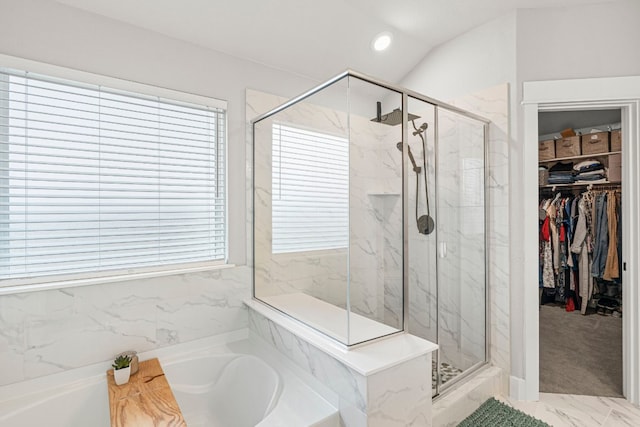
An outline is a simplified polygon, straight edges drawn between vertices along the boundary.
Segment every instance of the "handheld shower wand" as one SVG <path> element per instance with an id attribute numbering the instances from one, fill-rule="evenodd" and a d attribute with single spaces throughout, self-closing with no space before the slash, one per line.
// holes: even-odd
<path id="1" fill-rule="evenodd" d="M 429 199 L 426 160 L 427 159 L 426 138 L 424 134 L 428 127 L 428 123 L 424 122 L 418 129 L 415 124 L 415 120 L 410 120 L 414 129 L 413 135 L 417 136 L 421 139 L 423 151 L 424 182 L 425 189 L 426 215 L 422 215 L 418 216 L 418 174 L 416 174 L 416 220 L 419 233 L 427 235 L 432 233 L 435 228 L 435 223 L 430 214 L 430 206 Z"/>
<path id="2" fill-rule="evenodd" d="M 416 163 L 410 147 L 410 146 L 407 145 L 408 153 L 409 158 L 413 166 L 413 171 L 417 174 L 421 173 L 421 169 Z M 396 145 L 397 149 L 402 152 L 403 148 L 403 143 L 399 141 Z"/>

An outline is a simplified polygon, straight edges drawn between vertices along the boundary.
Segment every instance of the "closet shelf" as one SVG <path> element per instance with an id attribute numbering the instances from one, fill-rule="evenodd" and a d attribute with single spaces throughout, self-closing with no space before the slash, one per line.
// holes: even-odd
<path id="1" fill-rule="evenodd" d="M 557 158 L 546 160 L 539 160 L 539 164 L 546 163 L 550 163 L 562 161 L 581 159 L 585 159 L 597 157 L 607 156 L 617 154 L 621 154 L 621 151 L 611 151 L 613 152 L 608 152 L 593 154 L 589 154 L 581 155 L 566 157 Z"/>
<path id="2" fill-rule="evenodd" d="M 563 184 L 550 184 L 538 187 L 541 188 L 550 188 L 557 187 L 555 188 L 566 187 L 586 187 L 590 185 L 596 186 L 617 185 L 621 185 L 621 181 L 609 181 L 605 182 L 592 183 L 586 182 Z"/>

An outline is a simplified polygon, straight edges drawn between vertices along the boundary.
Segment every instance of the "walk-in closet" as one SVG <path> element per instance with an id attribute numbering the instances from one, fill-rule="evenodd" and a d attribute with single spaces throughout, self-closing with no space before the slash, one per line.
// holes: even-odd
<path id="1" fill-rule="evenodd" d="M 624 313 L 622 302 L 622 241 L 624 234 L 622 227 L 622 149 L 621 110 L 612 110 L 543 112 L 539 114 L 539 150 L 538 154 L 539 202 L 539 271 L 540 392 L 622 397 L 622 317 Z"/>

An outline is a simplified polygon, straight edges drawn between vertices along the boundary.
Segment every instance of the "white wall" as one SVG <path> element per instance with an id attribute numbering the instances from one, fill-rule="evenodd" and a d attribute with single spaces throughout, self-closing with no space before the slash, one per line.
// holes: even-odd
<path id="1" fill-rule="evenodd" d="M 240 329 L 247 327 L 247 314 L 240 301 L 250 296 L 250 270 L 245 267 L 84 287 L 0 296 L 0 365 L 7 368 L 0 370 L 0 385 L 107 360 L 114 354 L 128 348 L 142 351 Z M 253 87 L 287 96 L 297 95 L 317 83 L 294 75 L 209 50 L 49 1 L 27 0 L 0 0 L 0 53 L 94 73 L 221 99 L 228 100 L 228 139 L 229 223 L 230 261 L 240 265 L 245 263 L 247 250 L 245 187 L 245 88 Z"/>
<path id="2" fill-rule="evenodd" d="M 541 9 L 520 9 L 517 14 L 517 67 L 518 81 L 569 79 L 636 75 L 640 73 L 640 57 L 637 52 L 640 45 L 640 1 L 631 1 L 611 2 L 573 7 Z"/>
<path id="3" fill-rule="evenodd" d="M 453 99 L 506 82 L 515 83 L 516 76 L 515 71 L 516 60 L 515 43 L 516 37 L 515 12 L 496 19 L 472 30 L 433 49 L 401 82 L 403 86 L 431 97 L 445 101 Z"/>
<path id="4" fill-rule="evenodd" d="M 576 7 L 519 10 L 517 14 L 517 54 L 516 58 L 517 80 L 517 97 L 514 102 L 517 106 L 516 138 L 512 144 L 510 158 L 511 171 L 510 182 L 512 189 L 511 212 L 512 223 L 511 232 L 511 281 L 513 285 L 511 294 L 512 330 L 512 375 L 522 378 L 524 374 L 523 364 L 525 356 L 522 352 L 524 336 L 523 310 L 524 300 L 524 290 L 520 284 L 524 283 L 522 233 L 518 218 L 523 218 L 522 207 L 522 195 L 525 191 L 521 175 L 523 162 L 530 161 L 523 156 L 524 130 L 524 115 L 520 102 L 522 98 L 522 83 L 528 81 L 570 79 L 640 75 L 640 56 L 638 52 L 640 45 L 640 1 L 622 1 Z"/>

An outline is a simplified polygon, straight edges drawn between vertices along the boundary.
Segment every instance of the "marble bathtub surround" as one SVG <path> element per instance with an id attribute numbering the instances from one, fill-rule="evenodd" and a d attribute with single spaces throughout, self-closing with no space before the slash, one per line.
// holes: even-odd
<path id="1" fill-rule="evenodd" d="M 332 392 L 318 393 L 318 384 L 310 386 L 309 377 L 299 377 L 300 369 L 283 357 L 252 339 L 248 339 L 249 332 L 246 328 L 240 331 L 218 335 L 141 353 L 140 357 L 144 362 L 158 357 L 171 383 L 171 376 L 179 372 L 189 377 L 189 369 L 183 369 L 194 359 L 213 357 L 220 360 L 241 357 L 258 357 L 277 371 L 281 386 L 276 405 L 260 425 L 269 426 L 292 426 L 305 425 L 321 427 L 336 427 L 340 425 L 337 399 Z M 72 400 L 80 403 L 60 408 L 60 419 L 56 418 L 52 424 L 67 427 L 63 420 L 84 420 L 86 426 L 109 425 L 109 409 L 105 373 L 109 362 L 105 362 L 5 386 L 0 386 L 0 426 L 30 425 L 46 425 L 46 417 L 28 416 L 30 422 L 25 425 L 19 414 L 14 417 L 16 412 L 39 413 L 47 414 L 58 405 Z M 197 421 L 199 414 L 181 406 L 180 410 L 189 412 Z M 177 382 L 188 384 L 190 380 L 183 378 Z M 9 423 L 2 423 L 6 415 Z M 126 386 L 122 386 L 121 390 L 126 391 Z M 83 407 L 78 412 L 76 406 Z M 214 370 L 208 374 L 216 374 Z M 38 418 L 38 422 L 32 420 Z"/>
<path id="2" fill-rule="evenodd" d="M 249 308 L 249 325 L 251 333 L 264 340 L 283 355 L 338 394 L 341 417 L 346 426 L 401 426 L 412 425 L 431 426 L 431 353 L 438 347 L 434 344 L 408 334 L 402 334 L 349 350 L 340 347 L 336 342 L 317 332 L 255 300 L 245 302 Z"/>
<path id="3" fill-rule="evenodd" d="M 0 365 L 12 368 L 0 370 L 0 385 L 5 385 L 102 362 L 111 361 L 115 352 L 129 349 L 144 352 L 246 328 L 248 324 L 246 309 L 241 302 L 249 295 L 250 271 L 249 267 L 231 267 L 214 270 L 106 284 L 0 296 Z"/>

